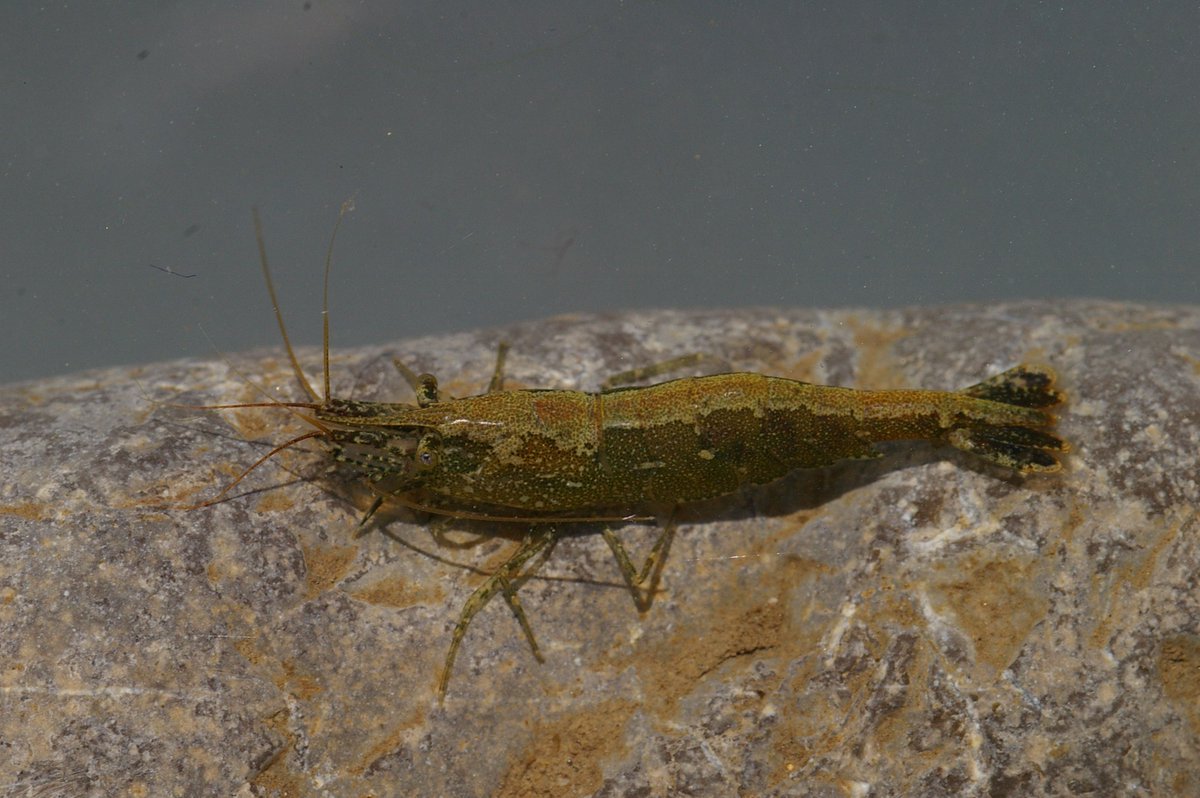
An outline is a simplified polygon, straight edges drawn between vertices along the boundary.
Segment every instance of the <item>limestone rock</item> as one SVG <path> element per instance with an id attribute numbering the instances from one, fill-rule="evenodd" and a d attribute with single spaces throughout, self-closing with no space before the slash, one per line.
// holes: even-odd
<path id="1" fill-rule="evenodd" d="M 203 412 L 158 404 L 262 401 L 244 374 L 276 398 L 302 398 L 280 353 L 164 364 L 83 374 L 0 388 L 0 785 L 11 795 L 791 795 L 1200 794 L 1200 522 L 1196 518 L 1200 396 L 1200 309 L 1075 301 L 883 311 L 770 309 L 579 316 L 333 354 L 334 393 L 376 400 L 410 401 L 390 357 L 438 375 L 449 394 L 473 394 L 486 386 L 498 340 L 510 340 L 509 386 L 596 389 L 607 374 L 694 351 L 709 356 L 704 370 L 752 370 L 849 387 L 958 389 L 1024 360 L 1053 364 L 1071 398 L 1058 427 L 1075 447 L 1062 474 L 1022 479 L 981 466 L 959 451 L 898 445 L 882 460 L 794 474 L 771 486 L 691 509 L 683 518 L 651 608 L 639 615 L 596 525 L 564 525 L 560 542 L 519 593 L 547 661 L 537 664 L 504 601 L 494 600 L 470 626 L 443 707 L 433 694 L 452 629 L 465 598 L 514 546 L 523 529 L 479 522 L 440 525 L 399 508 L 366 535 L 355 536 L 365 497 L 309 442 L 254 471 L 211 508 L 175 509 L 213 496 L 272 446 L 307 429 L 300 417 L 277 408 Z M 658 535 L 652 526 L 628 524 L 617 531 L 637 557 Z M 303 363 L 319 369 L 318 353 L 302 351 Z"/>

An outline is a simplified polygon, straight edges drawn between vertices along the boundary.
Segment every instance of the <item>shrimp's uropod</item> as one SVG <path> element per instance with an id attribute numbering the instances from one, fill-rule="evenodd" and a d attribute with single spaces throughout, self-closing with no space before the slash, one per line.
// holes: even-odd
<path id="1" fill-rule="evenodd" d="M 554 545 L 557 523 L 641 519 L 648 508 L 669 508 L 771 482 L 797 469 L 818 468 L 843 460 L 879 457 L 878 443 L 902 440 L 944 442 L 1012 472 L 1057 472 L 1070 445 L 1051 431 L 1056 421 L 1050 410 L 1064 401 L 1050 368 L 1020 365 L 959 391 L 863 390 L 818 385 L 754 373 L 728 373 L 671 380 L 646 387 L 613 388 L 594 393 L 569 390 L 503 390 L 503 344 L 487 393 L 463 398 L 444 396 L 432 374 L 416 374 L 398 361 L 394 364 L 415 392 L 416 404 L 360 401 L 330 397 L 328 285 L 334 239 L 348 205 L 343 205 L 325 260 L 323 393 L 318 393 L 303 374 L 289 340 L 269 270 L 258 214 L 253 214 L 261 266 L 293 373 L 310 402 L 268 402 L 214 407 L 279 406 L 291 408 L 312 430 L 273 449 L 202 507 L 219 500 L 250 471 L 275 454 L 303 440 L 315 439 L 364 478 L 376 497 L 363 523 L 386 501 L 450 517 L 518 522 L 530 528 L 519 548 L 466 600 L 455 627 L 437 687 L 439 703 L 444 697 L 455 657 L 472 617 L 499 593 L 514 612 L 536 658 L 542 659 L 517 593 L 525 565 Z M 674 530 L 668 521 L 641 568 L 635 568 L 618 538 L 607 528 L 603 535 L 633 593 L 661 564 Z"/>

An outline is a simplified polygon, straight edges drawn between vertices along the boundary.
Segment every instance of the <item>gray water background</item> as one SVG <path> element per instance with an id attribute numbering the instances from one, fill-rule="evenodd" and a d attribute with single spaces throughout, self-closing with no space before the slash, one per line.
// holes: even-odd
<path id="1" fill-rule="evenodd" d="M 1200 11 L 1194 3 L 598 2 L 227 2 L 7 3 L 0 15 L 0 383 L 98 366 L 236 351 L 278 342 L 258 270 L 249 208 L 260 207 L 283 305 L 299 342 L 319 343 L 321 265 L 337 209 L 350 196 L 356 202 L 337 243 L 331 311 L 335 346 L 374 342 L 585 310 L 742 305 L 876 306 L 1077 296 L 1172 302 L 1200 299 Z"/>

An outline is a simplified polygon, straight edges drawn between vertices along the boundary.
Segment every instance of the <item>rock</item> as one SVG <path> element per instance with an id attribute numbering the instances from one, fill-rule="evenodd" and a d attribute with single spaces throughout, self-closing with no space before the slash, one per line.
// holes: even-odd
<path id="1" fill-rule="evenodd" d="M 452 629 L 465 598 L 514 547 L 524 528 L 476 522 L 433 523 L 399 508 L 363 536 L 355 528 L 368 499 L 311 442 L 294 447 L 253 471 L 210 508 L 177 509 L 212 497 L 272 446 L 308 429 L 299 416 L 277 408 L 207 411 L 158 404 L 263 401 L 251 378 L 273 397 L 302 398 L 278 352 L 211 362 L 178 362 L 81 374 L 0 388 L 0 652 L 0 783 L 9 794 L 114 795 L 1016 795 L 1200 793 L 1200 521 L 1196 519 L 1200 391 L 1200 308 L 1069 301 L 886 311 L 738 310 L 579 316 L 333 354 L 335 395 L 406 402 L 412 398 L 389 358 L 438 374 L 444 390 L 459 396 L 483 390 L 501 337 L 512 343 L 508 386 L 595 389 L 607 374 L 694 351 L 710 356 L 706 370 L 751 370 L 852 387 L 961 388 L 1021 361 L 1053 364 L 1070 396 L 1058 429 L 1075 447 L 1064 472 L 1029 479 L 1001 473 L 946 447 L 894 446 L 884 459 L 795 474 L 768 487 L 687 510 L 650 609 L 639 614 L 596 525 L 573 524 L 519 593 L 546 659 L 537 664 L 504 601 L 493 601 L 470 625 L 442 707 L 433 695 Z M 637 559 L 658 536 L 654 526 L 631 524 L 618 529 Z M 303 351 L 303 363 L 319 369 L 319 354 Z"/>

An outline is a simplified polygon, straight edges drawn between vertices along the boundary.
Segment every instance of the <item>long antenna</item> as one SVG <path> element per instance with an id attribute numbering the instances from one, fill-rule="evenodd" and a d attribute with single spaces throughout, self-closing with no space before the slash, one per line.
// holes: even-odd
<path id="1" fill-rule="evenodd" d="M 324 394 L 327 399 L 330 395 L 330 368 L 329 295 L 329 281 L 331 270 L 334 245 L 342 220 L 347 213 L 354 210 L 354 197 L 345 200 L 341 205 L 330 239 L 325 262 L 322 317 L 323 321 L 323 352 Z"/>
<path id="2" fill-rule="evenodd" d="M 295 355 L 280 308 L 277 295 L 269 269 L 261 220 L 257 208 L 252 206 L 252 213 L 260 259 L 260 263 L 282 339 L 294 373 L 300 385 L 314 402 L 322 404 L 326 401 L 317 394 L 304 374 Z M 325 390 L 328 397 L 329 386 L 328 365 L 328 328 L 326 324 Z"/>

